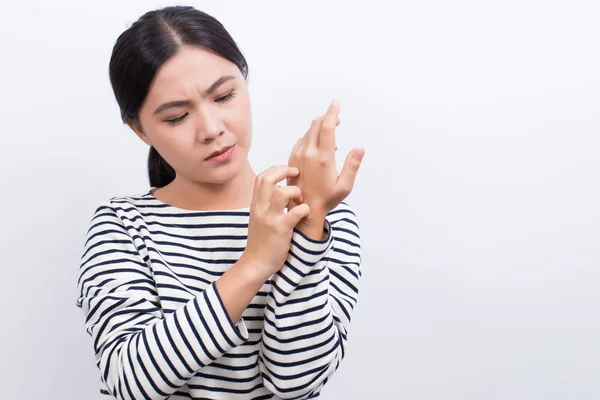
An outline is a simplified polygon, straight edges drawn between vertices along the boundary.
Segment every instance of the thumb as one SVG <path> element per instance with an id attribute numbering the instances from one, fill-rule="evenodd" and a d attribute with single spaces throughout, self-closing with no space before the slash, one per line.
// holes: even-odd
<path id="1" fill-rule="evenodd" d="M 310 209 L 307 203 L 301 203 L 288 210 L 283 217 L 286 222 L 287 226 L 291 228 L 295 227 L 302 219 L 306 217 L 310 214 Z"/>
<path id="2" fill-rule="evenodd" d="M 365 150 L 361 148 L 357 148 L 352 150 L 347 156 L 343 167 L 335 186 L 334 191 L 337 201 L 342 201 L 345 197 L 349 195 L 352 190 L 360 166 L 365 153 Z"/>

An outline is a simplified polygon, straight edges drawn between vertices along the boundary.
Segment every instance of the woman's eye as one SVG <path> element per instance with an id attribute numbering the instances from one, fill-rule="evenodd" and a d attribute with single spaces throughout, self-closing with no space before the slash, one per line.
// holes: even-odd
<path id="1" fill-rule="evenodd" d="M 230 100 L 235 97 L 235 93 L 233 89 L 229 93 L 224 96 L 221 97 L 216 99 L 215 102 L 226 102 Z"/>
<path id="2" fill-rule="evenodd" d="M 187 117 L 188 113 L 186 113 L 181 116 L 174 119 L 168 120 L 166 120 L 167 123 L 171 125 L 175 125 L 180 122 L 181 122 Z"/>

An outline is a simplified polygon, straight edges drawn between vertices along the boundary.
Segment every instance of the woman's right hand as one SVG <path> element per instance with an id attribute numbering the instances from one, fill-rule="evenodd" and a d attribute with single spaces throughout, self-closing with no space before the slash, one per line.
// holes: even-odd
<path id="1" fill-rule="evenodd" d="M 280 186 L 276 184 L 285 179 L 296 177 L 299 172 L 297 168 L 286 166 L 276 166 L 268 169 L 256 177 L 252 202 L 250 210 L 247 245 L 241 257 L 252 268 L 266 280 L 282 268 L 289 251 L 293 230 L 300 220 L 308 216 L 310 212 L 309 206 L 303 202 L 301 190 L 296 186 Z M 292 209 L 285 210 L 291 200 L 296 204 Z"/>

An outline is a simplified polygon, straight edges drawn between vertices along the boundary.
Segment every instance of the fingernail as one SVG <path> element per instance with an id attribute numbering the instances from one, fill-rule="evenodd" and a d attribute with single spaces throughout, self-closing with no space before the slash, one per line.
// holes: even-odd
<path id="1" fill-rule="evenodd" d="M 361 161 L 363 159 L 365 152 L 365 150 L 363 149 L 358 149 L 354 151 L 354 156 L 357 160 Z"/>
<path id="2" fill-rule="evenodd" d="M 335 107 L 339 107 L 339 101 L 337 99 L 333 99 L 331 103 L 331 105 Z"/>

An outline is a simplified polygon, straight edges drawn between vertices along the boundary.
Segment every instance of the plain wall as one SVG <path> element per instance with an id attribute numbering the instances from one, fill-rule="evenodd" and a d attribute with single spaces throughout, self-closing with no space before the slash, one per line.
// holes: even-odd
<path id="1" fill-rule="evenodd" d="M 312 118 L 324 113 L 332 97 L 341 99 L 341 123 L 337 135 L 339 163 L 353 146 L 365 146 L 367 153 L 350 202 L 357 212 L 363 238 L 363 276 L 359 304 L 353 317 L 348 355 L 323 392 L 323 399 L 409 399 L 413 400 L 562 399 L 594 400 L 600 398 L 600 135 L 600 2 L 556 0 L 453 1 L 427 0 L 419 1 L 189 2 L 223 21 L 249 60 L 255 137 L 250 157 L 257 172 L 286 161 L 293 144 L 307 129 Z M 175 3 L 151 1 L 114 1 L 90 2 L 56 1 L 1 1 L 0 10 L 1 251 L 3 266 L 1 286 L 0 395 L 3 399 L 88 399 L 97 397 L 99 373 L 94 364 L 91 339 L 84 330 L 84 314 L 75 306 L 77 272 L 87 224 L 100 200 L 147 190 L 146 147 L 121 121 L 108 78 L 108 62 L 115 38 L 145 11 Z"/>

